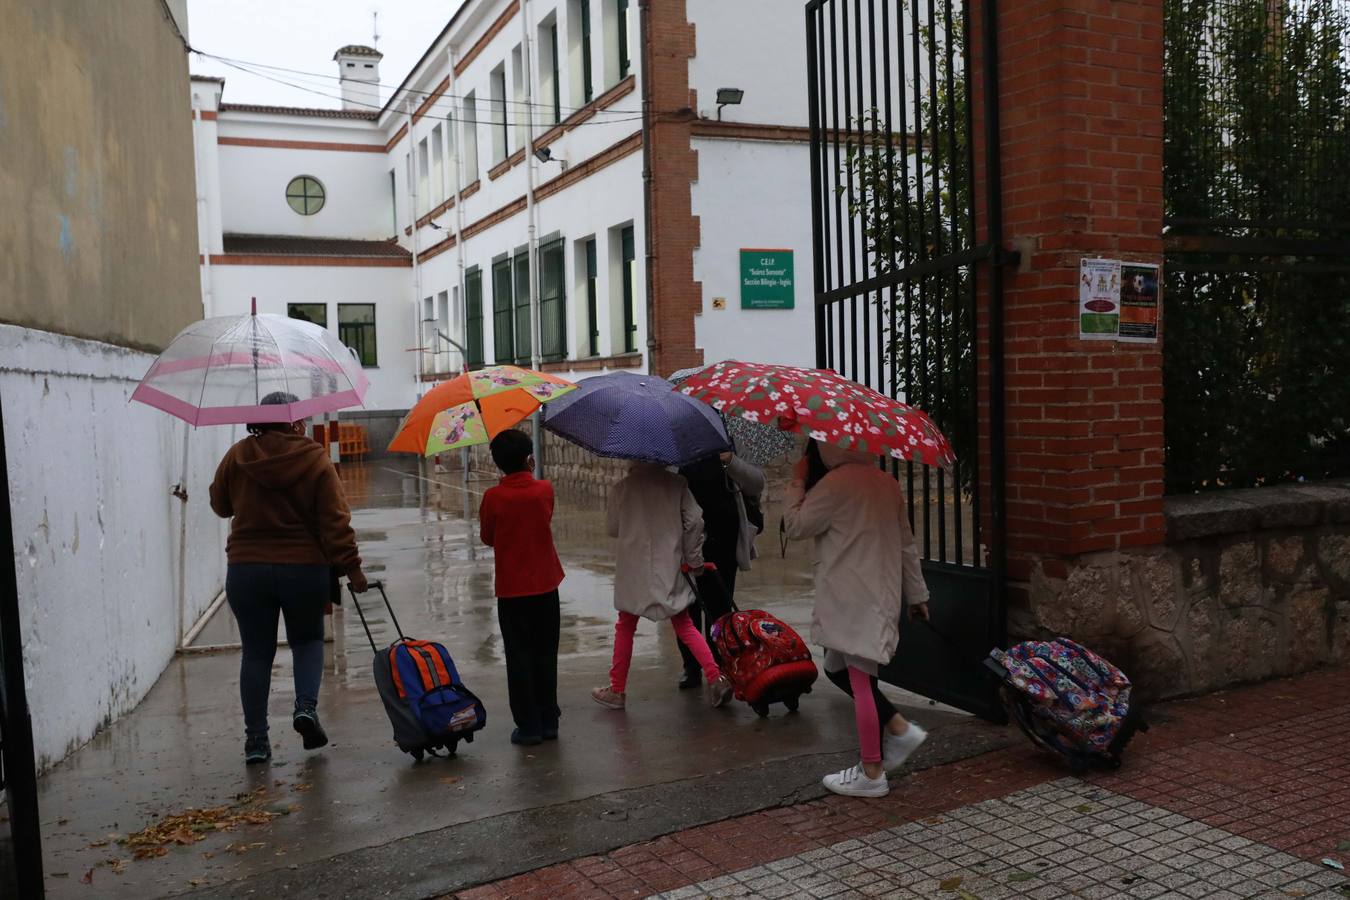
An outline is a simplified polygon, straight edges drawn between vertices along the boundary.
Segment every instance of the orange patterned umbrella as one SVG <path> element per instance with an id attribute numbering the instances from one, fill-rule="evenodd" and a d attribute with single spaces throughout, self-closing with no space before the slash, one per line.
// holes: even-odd
<path id="1" fill-rule="evenodd" d="M 510 366 L 496 366 L 461 375 L 439 384 L 425 395 L 407 415 L 389 446 L 389 450 L 422 454 L 426 456 L 488 442 L 499 433 L 516 425 L 535 412 L 541 404 L 574 390 L 577 385 L 563 379 L 532 370 Z"/>

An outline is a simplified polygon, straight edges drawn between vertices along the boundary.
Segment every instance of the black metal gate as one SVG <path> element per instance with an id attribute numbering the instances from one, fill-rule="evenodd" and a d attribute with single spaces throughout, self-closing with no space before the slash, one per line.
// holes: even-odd
<path id="1" fill-rule="evenodd" d="M 955 0 L 809 0 L 806 9 L 810 125 L 817 364 L 926 410 L 953 443 L 959 461 L 951 473 L 903 463 L 892 470 L 907 489 L 911 524 L 924 556 L 934 628 L 906 625 L 896 657 L 881 673 L 886 681 L 989 718 L 1002 719 L 993 684 L 978 663 L 991 647 L 1006 643 L 1003 536 L 1002 344 L 999 161 L 993 0 L 982 2 L 977 53 L 972 52 L 971 10 Z"/>
<path id="2" fill-rule="evenodd" d="M 32 728 L 26 696 L 12 536 L 12 526 L 2 409 L 0 409 L 0 544 L 11 551 L 0 557 L 0 789 L 5 800 L 5 815 L 0 816 L 0 897 L 20 897 L 26 900 L 40 900 L 44 895 L 41 842 Z"/>

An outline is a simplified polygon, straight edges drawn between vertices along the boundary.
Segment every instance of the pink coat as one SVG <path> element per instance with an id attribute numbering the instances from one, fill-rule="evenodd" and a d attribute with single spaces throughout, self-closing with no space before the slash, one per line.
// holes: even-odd
<path id="1" fill-rule="evenodd" d="M 689 489 L 685 478 L 657 465 L 635 462 L 626 477 L 615 486 L 609 499 L 607 522 L 610 535 L 617 538 L 614 605 L 617 610 L 658 621 L 670 618 L 686 609 L 695 599 L 681 572 L 682 565 L 698 568 L 704 564 L 702 552 L 704 537 L 703 513 Z"/>
<path id="2" fill-rule="evenodd" d="M 898 482 L 877 467 L 871 458 L 844 458 L 842 454 L 822 445 L 822 457 L 832 470 L 807 493 L 801 480 L 789 487 L 785 520 L 789 539 L 815 539 L 815 602 L 812 621 L 812 642 L 839 652 L 883 664 L 892 660 L 898 643 L 902 601 L 912 605 L 928 602 L 928 593 L 916 544 L 908 521 L 904 493 Z"/>

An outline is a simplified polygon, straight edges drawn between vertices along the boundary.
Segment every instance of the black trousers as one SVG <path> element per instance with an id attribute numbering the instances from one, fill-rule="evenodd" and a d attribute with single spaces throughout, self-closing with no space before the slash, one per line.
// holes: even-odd
<path id="1" fill-rule="evenodd" d="M 870 676 L 870 682 L 872 695 L 877 709 L 880 734 L 884 745 L 884 737 L 887 732 L 886 725 L 898 712 L 894 706 L 879 689 L 877 676 Z M 847 668 L 833 672 L 826 670 L 826 677 L 849 696 L 853 698 L 853 694 Z"/>
<path id="2" fill-rule="evenodd" d="M 499 623 L 506 659 L 509 703 L 515 724 L 524 735 L 539 736 L 544 730 L 557 730 L 560 712 L 557 702 L 557 660 L 560 631 L 560 599 L 557 589 L 546 594 L 524 597 L 498 598 Z"/>
<path id="3" fill-rule="evenodd" d="M 723 553 L 721 558 L 705 557 L 717 567 L 717 573 L 706 573 L 697 579 L 700 595 L 705 604 L 694 603 L 689 609 L 690 617 L 698 631 L 706 637 L 708 629 L 719 618 L 730 610 L 729 602 L 734 593 L 738 568 L 733 547 L 728 558 Z M 701 676 L 702 669 L 686 646 L 681 641 L 678 645 L 686 673 Z M 717 590 L 709 581 L 713 578 L 720 578 L 726 592 Z M 718 654 L 709 642 L 710 647 L 716 660 Z M 704 604 L 708 607 L 706 617 L 703 608 Z"/>

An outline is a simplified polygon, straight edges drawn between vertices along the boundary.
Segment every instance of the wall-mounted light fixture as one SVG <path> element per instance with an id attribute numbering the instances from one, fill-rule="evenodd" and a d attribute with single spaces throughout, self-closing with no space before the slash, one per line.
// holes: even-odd
<path id="1" fill-rule="evenodd" d="M 741 104 L 744 94 L 744 90 L 737 88 L 719 88 L 716 93 L 716 101 L 718 105 L 717 112 L 717 120 L 721 121 L 723 107 L 727 105 L 737 105 Z"/>

